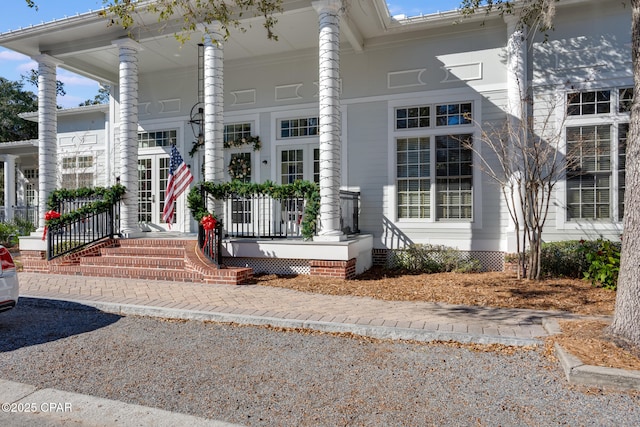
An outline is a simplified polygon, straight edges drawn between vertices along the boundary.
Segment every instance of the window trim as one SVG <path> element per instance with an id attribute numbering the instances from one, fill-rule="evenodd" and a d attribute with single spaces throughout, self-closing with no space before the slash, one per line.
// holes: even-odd
<path id="1" fill-rule="evenodd" d="M 476 124 L 482 121 L 482 104 L 480 96 L 475 92 L 463 91 L 449 92 L 436 91 L 438 92 L 420 94 L 420 99 L 429 101 L 421 103 L 416 101 L 416 97 L 399 98 L 387 101 L 388 121 L 388 189 L 385 193 L 384 214 L 400 227 L 406 226 L 415 229 L 441 229 L 445 228 L 461 230 L 481 229 L 483 224 L 481 200 L 482 200 L 482 178 L 481 174 L 479 153 L 481 145 L 476 145 L 477 149 L 473 151 L 472 156 L 473 167 L 472 172 L 472 219 L 436 219 L 436 192 L 435 159 L 432 152 L 431 195 L 431 213 L 430 218 L 415 219 L 409 218 L 398 218 L 396 160 L 396 138 L 422 137 L 427 136 L 432 140 L 435 147 L 435 135 L 471 135 L 476 144 L 480 139 L 480 130 Z M 435 115 L 435 105 L 452 104 L 457 103 L 471 103 L 473 118 L 470 124 L 466 124 L 447 126 L 434 126 L 435 117 L 431 121 L 431 127 L 427 128 L 395 129 L 395 109 L 420 105 L 432 105 L 431 113 Z"/>
<path id="2" fill-rule="evenodd" d="M 610 113 L 604 113 L 572 116 L 563 114 L 567 111 L 567 94 L 577 91 L 573 89 L 567 89 L 563 87 L 557 90 L 557 97 L 561 100 L 557 111 L 556 119 L 558 126 L 562 126 L 560 151 L 563 155 L 567 155 L 567 129 L 572 127 L 601 126 L 611 125 L 611 139 L 612 149 L 610 153 L 611 163 L 609 205 L 610 203 L 610 217 L 602 219 L 588 218 L 582 218 L 568 219 L 568 178 L 567 170 L 557 184 L 555 195 L 555 227 L 559 230 L 583 230 L 586 225 L 591 229 L 604 233 L 620 233 L 622 229 L 622 220 L 619 216 L 619 151 L 617 146 L 619 139 L 620 126 L 630 122 L 630 112 L 619 112 L 620 89 L 633 88 L 633 83 L 624 80 L 623 84 L 608 86 L 591 86 L 583 88 L 584 92 L 604 90 L 610 90 Z"/>

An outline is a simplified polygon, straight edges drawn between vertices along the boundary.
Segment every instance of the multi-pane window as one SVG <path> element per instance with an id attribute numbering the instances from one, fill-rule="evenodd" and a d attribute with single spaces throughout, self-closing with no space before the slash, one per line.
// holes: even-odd
<path id="1" fill-rule="evenodd" d="M 281 184 L 288 184 L 304 178 L 303 172 L 304 162 L 303 149 L 293 149 L 291 150 L 283 150 L 281 153 Z"/>
<path id="2" fill-rule="evenodd" d="M 307 118 L 284 119 L 280 121 L 279 126 L 280 131 L 279 136 L 281 138 L 290 138 L 310 136 L 317 136 L 319 132 L 318 124 L 318 117 L 305 117 Z"/>
<path id="3" fill-rule="evenodd" d="M 618 131 L 618 219 L 622 220 L 624 212 L 625 175 L 625 171 L 627 138 L 629 127 L 628 123 L 624 123 L 619 126 Z"/>
<path id="4" fill-rule="evenodd" d="M 567 188 L 567 213 L 568 219 L 583 218 L 602 219 L 610 217 L 611 164 L 611 125 L 602 126 L 584 126 L 567 128 L 567 150 L 569 165 Z"/>
<path id="5" fill-rule="evenodd" d="M 38 204 L 37 196 L 37 192 L 39 176 L 39 169 L 24 169 L 23 172 L 24 177 L 27 181 L 27 184 L 25 186 L 25 201 L 28 206 L 34 206 Z"/>
<path id="6" fill-rule="evenodd" d="M 596 91 L 576 92 L 567 94 L 567 115 L 572 116 L 602 114 L 610 113 L 611 107 L 611 90 L 598 90 Z"/>
<path id="7" fill-rule="evenodd" d="M 72 169 L 76 168 L 76 157 L 65 157 L 64 159 L 63 157 L 62 168 L 65 169 Z"/>
<path id="8" fill-rule="evenodd" d="M 631 105 L 633 98 L 633 88 L 629 87 L 619 89 L 618 112 L 620 113 L 631 112 Z"/>
<path id="9" fill-rule="evenodd" d="M 435 118 L 436 122 L 436 126 L 455 126 L 459 125 L 470 124 L 472 120 L 472 105 L 469 101 L 464 103 L 443 104 L 435 106 L 436 114 Z"/>
<path id="10" fill-rule="evenodd" d="M 164 130 L 166 131 L 143 132 L 138 134 L 138 144 L 139 148 L 166 147 L 168 147 L 176 143 L 177 139 L 177 130 Z"/>
<path id="11" fill-rule="evenodd" d="M 473 101 L 448 103 L 437 103 L 406 107 L 398 107 L 394 109 L 394 124 L 399 136 L 395 139 L 396 167 L 397 215 L 399 219 L 461 220 L 468 221 L 473 219 L 472 164 L 472 134 L 455 134 L 455 127 L 473 126 Z M 401 136 L 400 132 L 405 133 L 411 132 L 411 136 Z"/>
<path id="12" fill-rule="evenodd" d="M 567 163 L 566 198 L 568 220 L 579 220 L 584 219 L 621 221 L 624 213 L 625 169 L 627 135 L 629 126 L 627 122 L 633 95 L 633 89 L 628 87 L 609 90 L 600 90 L 571 93 L 567 95 L 566 153 Z"/>
<path id="13" fill-rule="evenodd" d="M 320 152 L 319 148 L 314 148 L 313 151 L 313 180 L 316 184 L 320 182 Z"/>
<path id="14" fill-rule="evenodd" d="M 224 142 L 226 143 L 236 141 L 240 141 L 244 138 L 251 137 L 251 123 L 237 123 L 233 124 L 228 124 L 224 126 Z"/>
<path id="15" fill-rule="evenodd" d="M 448 135 L 435 137 L 436 149 L 436 194 L 437 214 L 439 219 L 472 219 L 472 152 L 470 148 L 471 135 Z"/>
<path id="16" fill-rule="evenodd" d="M 396 129 L 402 129 L 425 128 L 430 126 L 430 106 L 426 105 L 427 106 L 422 106 L 398 108 L 395 111 Z"/>
<path id="17" fill-rule="evenodd" d="M 86 155 L 84 156 L 74 156 L 64 157 L 62 160 L 62 170 L 63 168 L 61 187 L 68 189 L 74 189 L 88 187 L 92 187 L 94 184 L 94 173 L 92 169 L 94 165 L 94 157 Z"/>
<path id="18" fill-rule="evenodd" d="M 430 172 L 431 161 L 430 156 L 430 138 L 400 138 L 396 140 L 397 196 L 398 218 L 430 218 L 430 194 L 431 189 Z"/>
<path id="19" fill-rule="evenodd" d="M 397 209 L 398 218 L 412 218 L 419 219 L 434 218 L 438 220 L 469 220 L 473 219 L 472 165 L 471 134 L 462 135 L 437 135 L 432 137 L 398 138 L 396 142 Z M 432 208 L 431 194 L 435 194 L 435 212 Z M 431 179 L 435 172 L 435 180 Z M 430 154 L 435 153 L 435 157 Z"/>

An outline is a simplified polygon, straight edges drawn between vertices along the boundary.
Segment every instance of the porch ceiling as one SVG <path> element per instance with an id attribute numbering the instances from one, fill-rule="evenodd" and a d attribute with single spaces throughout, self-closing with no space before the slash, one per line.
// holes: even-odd
<path id="1" fill-rule="evenodd" d="M 118 79 L 118 50 L 111 41 L 128 36 L 127 32 L 116 26 L 107 27 L 107 20 L 96 12 L 87 13 L 1 34 L 0 45 L 32 57 L 44 53 L 62 61 L 61 67 L 100 81 L 116 83 Z M 224 45 L 225 61 L 255 57 L 275 55 L 285 52 L 318 48 L 318 17 L 309 0 L 284 0 L 285 12 L 279 15 L 275 32 L 278 36 L 278 41 L 268 40 L 260 19 L 254 18 L 243 20 L 245 31 L 233 30 L 230 38 Z M 140 43 L 143 48 L 139 55 L 139 73 L 155 72 L 197 64 L 197 44 L 202 41 L 199 35 L 194 34 L 191 40 L 182 45 L 172 36 L 179 27 L 175 25 L 160 25 L 154 16 L 142 13 L 137 17 L 138 23 L 131 36 Z M 373 2 L 367 0 L 365 8 L 371 9 Z"/>
<path id="2" fill-rule="evenodd" d="M 32 57 L 44 53 L 62 61 L 61 67 L 101 82 L 114 83 L 118 81 L 118 51 L 111 41 L 128 36 L 127 32 L 116 26 L 108 27 L 106 19 L 94 11 L 83 14 L 1 34 L 0 45 Z M 284 13 L 277 15 L 278 22 L 274 30 L 278 37 L 278 41 L 268 40 L 261 19 L 253 18 L 242 20 L 245 31 L 233 30 L 230 38 L 224 45 L 224 61 L 230 61 L 278 55 L 283 53 L 318 49 L 318 16 L 310 0 L 283 0 Z M 132 37 L 140 43 L 143 48 L 138 57 L 140 74 L 151 72 L 160 72 L 197 64 L 197 44 L 202 40 L 196 34 L 182 46 L 172 35 L 179 28 L 175 25 L 159 24 L 155 16 L 140 12 L 137 18 L 138 24 L 132 32 Z M 367 42 L 386 34 L 436 26 L 449 25 L 455 13 L 447 16 L 440 15 L 427 19 L 404 24 L 394 21 L 389 15 L 385 0 L 354 0 L 349 2 L 341 24 L 342 49 L 363 50 Z"/>

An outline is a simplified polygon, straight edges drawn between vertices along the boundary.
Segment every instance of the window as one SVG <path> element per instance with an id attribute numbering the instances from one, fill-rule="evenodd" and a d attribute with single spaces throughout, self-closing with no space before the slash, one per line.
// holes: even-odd
<path id="1" fill-rule="evenodd" d="M 396 139 L 397 210 L 398 218 L 449 220 L 472 220 L 472 179 L 472 151 L 467 144 L 471 144 L 473 137 L 469 134 L 461 135 L 437 135 L 432 137 L 400 138 Z M 432 210 L 431 194 L 435 194 L 435 212 Z M 435 180 L 432 179 L 432 171 L 435 171 Z M 435 158 L 430 154 L 435 151 Z"/>
<path id="2" fill-rule="evenodd" d="M 65 157 L 67 158 L 63 158 L 62 168 L 65 169 L 74 169 L 76 166 L 76 157 Z"/>
<path id="3" fill-rule="evenodd" d="M 631 108 L 631 104 L 633 99 L 633 88 L 629 87 L 627 88 L 623 88 L 619 89 L 619 93 L 618 112 L 621 113 L 630 112 Z"/>
<path id="4" fill-rule="evenodd" d="M 94 160 L 93 156 L 88 156 L 76 156 L 64 157 L 62 160 L 62 167 L 63 171 L 61 184 L 62 188 L 73 189 L 88 187 L 92 187 L 94 184 L 94 173 L 93 168 L 94 164 Z"/>
<path id="5" fill-rule="evenodd" d="M 167 147 L 171 146 L 171 145 L 176 143 L 177 139 L 177 130 L 164 130 L 166 131 L 143 132 L 138 134 L 138 144 L 139 148 Z"/>
<path id="6" fill-rule="evenodd" d="M 472 119 L 471 102 L 467 102 L 464 103 L 436 105 L 436 126 L 452 126 L 466 124 L 470 124 Z"/>
<path id="7" fill-rule="evenodd" d="M 599 90 L 598 91 L 576 92 L 567 94 L 567 113 L 569 116 L 588 115 L 610 113 L 611 90 Z"/>
<path id="8" fill-rule="evenodd" d="M 228 124 L 224 126 L 224 142 L 226 143 L 236 141 L 240 141 L 244 138 L 251 137 L 251 133 L 252 123 L 236 123 L 234 124 Z"/>
<path id="9" fill-rule="evenodd" d="M 402 138 L 397 140 L 396 158 L 398 197 L 397 206 L 399 218 L 430 218 L 430 196 L 431 192 L 430 167 L 430 138 Z"/>
<path id="10" fill-rule="evenodd" d="M 566 154 L 568 163 L 566 182 L 566 217 L 568 221 L 591 220 L 608 220 L 621 221 L 624 213 L 625 167 L 629 111 L 633 96 L 633 88 L 626 87 L 612 90 L 599 90 L 567 94 Z"/>
<path id="11" fill-rule="evenodd" d="M 292 183 L 298 180 L 304 179 L 303 171 L 304 163 L 303 149 L 294 149 L 292 150 L 282 150 L 281 155 L 281 184 L 287 184 Z"/>
<path id="12" fill-rule="evenodd" d="M 618 212 L 619 220 L 621 221 L 623 217 L 624 211 L 625 172 L 627 138 L 629 127 L 629 123 L 624 123 L 619 126 L 618 147 Z"/>
<path id="13" fill-rule="evenodd" d="M 451 220 L 456 221 L 469 221 L 473 219 L 473 208 L 472 173 L 473 153 L 471 149 L 472 137 L 471 133 L 455 133 L 455 127 L 467 127 L 473 124 L 473 101 L 448 103 L 438 103 L 407 107 L 398 107 L 394 109 L 394 118 L 395 128 L 398 134 L 395 140 L 396 172 L 396 200 L 397 218 L 402 219 L 429 219 L 433 221 Z M 410 137 L 400 136 L 405 134 L 411 133 Z"/>
<path id="14" fill-rule="evenodd" d="M 318 136 L 318 117 L 309 117 L 305 118 L 285 119 L 281 120 L 279 126 L 280 130 L 279 137 L 283 139 L 286 138 L 291 138 L 309 136 Z"/>
<path id="15" fill-rule="evenodd" d="M 567 150 L 571 164 L 567 178 L 568 210 L 567 214 L 568 219 L 583 218 L 602 219 L 610 217 L 611 154 L 611 131 L 610 126 L 585 126 L 579 127 L 567 128 Z"/>
<path id="16" fill-rule="evenodd" d="M 418 107 L 396 108 L 396 129 L 424 128 L 430 126 L 430 106 L 422 106 Z"/>
<path id="17" fill-rule="evenodd" d="M 449 135 L 445 136 L 436 136 L 436 194 L 438 219 L 472 219 L 472 152 L 468 145 L 471 141 L 471 135 Z"/>

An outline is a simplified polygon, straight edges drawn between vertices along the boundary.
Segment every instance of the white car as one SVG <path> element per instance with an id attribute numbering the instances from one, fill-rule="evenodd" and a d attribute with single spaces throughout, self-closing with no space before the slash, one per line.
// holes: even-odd
<path id="1" fill-rule="evenodd" d="M 10 253 L 4 246 L 0 245 L 0 261 L 1 265 L 0 278 L 0 313 L 15 307 L 18 301 L 19 287 L 16 266 Z"/>

